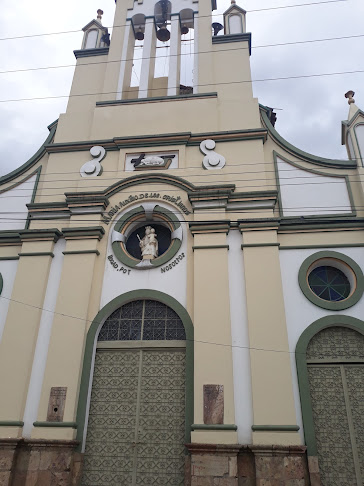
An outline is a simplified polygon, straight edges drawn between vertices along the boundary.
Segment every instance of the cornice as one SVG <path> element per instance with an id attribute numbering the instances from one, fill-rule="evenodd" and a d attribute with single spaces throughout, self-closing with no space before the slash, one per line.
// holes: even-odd
<path id="1" fill-rule="evenodd" d="M 98 48 L 86 49 L 74 50 L 73 52 L 76 59 L 88 57 L 90 57 L 108 55 L 109 51 L 109 47 L 106 47 L 102 48 Z"/>
<path id="2" fill-rule="evenodd" d="M 49 229 L 31 229 L 23 230 L 19 231 L 20 242 L 31 241 L 50 241 L 57 242 L 62 235 L 62 234 L 59 230 L 55 228 Z"/>
<path id="3" fill-rule="evenodd" d="M 57 143 L 45 145 L 45 148 L 48 153 L 53 153 L 83 151 L 89 151 L 94 145 L 100 145 L 109 151 L 116 151 L 125 148 L 181 145 L 190 146 L 197 146 L 204 140 L 211 137 L 216 142 L 246 141 L 253 140 L 262 140 L 264 144 L 268 135 L 268 130 L 264 128 L 251 129 L 227 131 L 221 131 L 201 133 L 182 132 L 153 135 L 145 135 L 129 137 L 116 137 L 109 139 L 63 143 Z"/>
<path id="4" fill-rule="evenodd" d="M 189 222 L 189 226 L 190 230 L 193 235 L 198 234 L 219 233 L 223 233 L 228 234 L 230 227 L 230 220 L 216 220 L 212 221 L 203 221 Z"/>
<path id="5" fill-rule="evenodd" d="M 66 240 L 83 239 L 96 239 L 100 240 L 104 237 L 105 232 L 104 228 L 100 226 L 96 226 L 92 227 L 80 227 L 62 228 L 62 234 Z"/>

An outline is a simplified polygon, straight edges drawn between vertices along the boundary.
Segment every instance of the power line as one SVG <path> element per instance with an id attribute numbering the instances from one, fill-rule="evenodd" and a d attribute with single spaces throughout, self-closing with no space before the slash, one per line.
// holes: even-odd
<path id="1" fill-rule="evenodd" d="M 207 86 L 211 87 L 225 85 L 231 85 L 251 83 L 297 79 L 303 79 L 321 77 L 350 74 L 364 73 L 364 70 L 355 70 L 353 71 L 344 71 L 340 72 L 324 73 L 305 75 L 285 76 L 273 78 L 266 78 L 251 80 L 232 81 L 228 82 L 200 84 L 194 86 L 203 87 Z M 118 92 L 114 91 L 115 92 L 105 92 L 77 94 L 64 95 L 41 97 L 10 99 L 0 100 L 0 103 L 27 101 L 45 100 L 77 97 L 107 95 L 115 94 Z M 123 93 L 136 93 L 136 89 L 123 91 Z M 148 91 L 160 91 L 160 88 L 148 88 Z M 153 101 L 153 97 L 149 97 L 147 101 Z M 203 96 L 204 92 L 199 94 Z M 115 100 L 116 103 L 121 100 Z"/>
<path id="2" fill-rule="evenodd" d="M 364 37 L 364 34 L 357 34 L 357 35 L 334 37 L 330 38 L 316 39 L 278 43 L 274 44 L 267 44 L 250 47 L 254 49 L 299 45 L 308 43 L 312 43 L 334 41 L 351 39 Z M 0 74 L 11 74 L 21 72 L 30 72 L 44 70 L 70 68 L 75 68 L 77 64 L 69 64 L 65 65 L 44 66 L 33 68 L 16 69 L 12 70 L 0 71 Z M 134 61 L 133 57 L 128 59 L 114 60 L 102 61 L 79 64 L 77 67 L 116 63 Z M 196 53 L 192 53 L 198 55 L 218 52 L 222 52 L 242 50 L 248 50 L 249 47 L 239 47 L 237 48 L 230 48 L 222 50 L 215 50 L 199 51 Z M 191 53 L 182 53 L 178 54 L 174 54 L 153 56 L 148 57 L 148 59 L 159 59 L 165 57 L 170 57 L 191 56 Z M 141 57 L 136 60 L 140 61 L 147 58 Z M 137 46 L 142 48 L 144 46 Z M 168 47 L 167 45 L 162 47 Z"/>
<path id="3" fill-rule="evenodd" d="M 256 13 L 256 12 L 273 10 L 309 6 L 325 4 L 346 2 L 348 0 L 325 0 L 323 1 L 306 3 L 302 4 L 289 5 L 285 6 L 281 6 L 259 9 L 254 9 L 246 12 L 248 13 Z M 76 29 L 78 30 L 58 31 L 60 32 L 45 33 L 26 35 L 17 36 L 0 38 L 0 41 L 21 39 L 46 36 L 59 35 L 82 32 L 82 29 Z M 223 15 L 222 13 L 218 14 L 217 14 L 203 15 L 205 16 L 199 15 L 198 18 L 219 17 Z M 129 24 L 122 24 L 120 25 L 115 25 L 104 28 L 115 28 L 124 27 Z"/>

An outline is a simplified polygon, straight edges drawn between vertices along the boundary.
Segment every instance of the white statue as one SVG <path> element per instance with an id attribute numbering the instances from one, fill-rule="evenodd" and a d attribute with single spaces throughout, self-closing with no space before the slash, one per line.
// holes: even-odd
<path id="1" fill-rule="evenodd" d="M 150 260 L 158 257 L 158 243 L 157 236 L 155 232 L 155 229 L 149 226 L 145 226 L 145 235 L 141 240 L 138 236 L 143 260 Z"/>

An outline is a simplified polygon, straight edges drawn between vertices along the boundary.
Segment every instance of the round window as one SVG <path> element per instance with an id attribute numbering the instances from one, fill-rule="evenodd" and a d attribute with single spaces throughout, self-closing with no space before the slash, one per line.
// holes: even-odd
<path id="1" fill-rule="evenodd" d="M 298 278 L 300 287 L 306 298 L 316 305 L 323 308 L 331 310 L 342 310 L 350 307 L 357 303 L 363 293 L 364 282 L 363 279 L 363 273 L 359 266 L 349 257 L 341 253 L 330 251 L 323 251 L 314 254 L 307 258 L 302 264 L 300 269 Z"/>
<path id="2" fill-rule="evenodd" d="M 330 266 L 321 266 L 314 268 L 308 276 L 308 282 L 311 289 L 318 297 L 327 301 L 334 302 L 341 301 L 347 298 L 350 294 L 351 288 L 349 280 L 343 272 L 337 268 Z"/>

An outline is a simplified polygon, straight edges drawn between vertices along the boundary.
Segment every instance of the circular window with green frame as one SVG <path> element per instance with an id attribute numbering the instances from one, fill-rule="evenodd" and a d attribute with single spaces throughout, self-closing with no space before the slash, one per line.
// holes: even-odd
<path id="1" fill-rule="evenodd" d="M 363 295 L 364 285 L 364 279 L 362 270 L 356 262 L 349 257 L 341 253 L 332 251 L 322 251 L 314 254 L 307 258 L 302 264 L 299 271 L 298 279 L 300 287 L 306 298 L 319 307 L 330 310 L 337 311 L 346 309 L 356 304 Z"/>
<path id="2" fill-rule="evenodd" d="M 163 265 L 175 256 L 181 247 L 183 234 L 181 223 L 175 214 L 170 210 L 158 205 L 144 204 L 125 213 L 117 222 L 112 233 L 112 247 L 115 257 L 122 263 L 130 268 L 141 269 L 148 269 L 157 267 Z M 148 242 L 144 244 L 146 238 Z"/>

